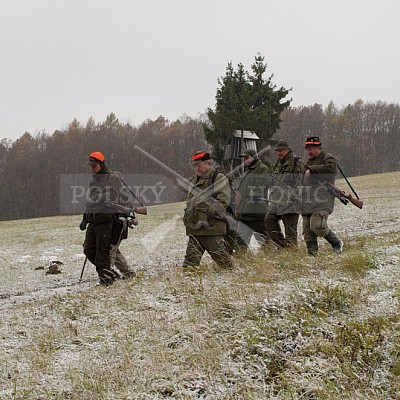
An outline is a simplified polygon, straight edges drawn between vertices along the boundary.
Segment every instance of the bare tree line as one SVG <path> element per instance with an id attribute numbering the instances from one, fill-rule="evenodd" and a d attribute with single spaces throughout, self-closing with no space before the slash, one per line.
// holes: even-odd
<path id="1" fill-rule="evenodd" d="M 185 117 L 172 123 L 162 117 L 155 120 L 147 120 L 138 127 L 120 123 L 114 114 L 110 114 L 103 123 L 96 123 L 93 119 L 89 119 L 85 126 L 75 119 L 69 125 L 65 131 L 56 131 L 51 135 L 41 132 L 34 137 L 27 132 L 13 143 L 7 140 L 2 140 L 0 146 L 0 182 L 2 189 L 0 193 L 0 220 L 9 220 L 56 215 L 60 214 L 60 176 L 66 174 L 89 174 L 89 170 L 86 163 L 91 152 L 100 151 L 104 153 L 107 165 L 112 169 L 120 171 L 124 174 L 164 174 L 162 169 L 135 149 L 134 145 L 138 145 L 174 170 L 186 176 L 191 175 L 190 157 L 194 149 L 209 147 L 205 140 L 201 121 Z"/>
<path id="2" fill-rule="evenodd" d="M 387 172 L 400 170 L 400 105 L 391 103 L 379 102 L 372 103 L 359 100 L 352 104 L 338 109 L 332 102 L 324 109 L 318 103 L 312 106 L 293 108 L 289 108 L 282 113 L 282 123 L 274 138 L 284 138 L 288 140 L 297 154 L 302 155 L 304 151 L 304 141 L 307 136 L 319 136 L 324 148 L 337 158 L 342 168 L 349 176 L 353 176 Z"/>
<path id="3" fill-rule="evenodd" d="M 138 127 L 120 123 L 115 114 L 110 114 L 103 123 L 99 123 L 90 118 L 85 125 L 74 119 L 64 131 L 56 131 L 51 135 L 40 131 L 35 137 L 27 132 L 14 142 L 4 139 L 0 142 L 0 220 L 8 220 L 55 215 L 60 213 L 60 174 L 84 174 L 89 172 L 85 164 L 89 154 L 95 150 L 104 152 L 109 167 L 125 174 L 159 174 L 166 173 L 159 166 L 134 149 L 137 144 L 181 175 L 189 177 L 192 173 L 190 165 L 190 157 L 196 150 L 209 148 L 204 135 L 202 120 L 187 117 L 171 122 L 162 117 L 144 122 Z M 381 102 L 364 103 L 360 100 L 353 104 L 338 109 L 332 102 L 324 109 L 320 104 L 286 109 L 283 113 L 280 128 L 273 138 L 287 138 L 297 154 L 303 155 L 305 137 L 311 135 L 319 135 L 325 149 L 337 157 L 342 168 L 349 176 L 386 172 L 400 170 L 400 105 Z M 273 160 L 275 155 L 272 151 L 270 156 Z"/>

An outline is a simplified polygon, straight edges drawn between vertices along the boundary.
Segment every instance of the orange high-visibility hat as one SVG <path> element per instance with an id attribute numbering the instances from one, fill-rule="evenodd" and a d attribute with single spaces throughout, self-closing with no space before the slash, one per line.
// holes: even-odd
<path id="1" fill-rule="evenodd" d="M 89 161 L 86 163 L 89 165 L 95 165 L 98 163 L 103 163 L 105 162 L 105 158 L 103 154 L 101 152 L 95 151 L 96 152 L 92 152 L 89 157 Z"/>
<path id="2" fill-rule="evenodd" d="M 104 156 L 101 152 L 95 151 L 90 154 L 89 159 L 93 159 L 92 158 L 101 162 L 104 162 L 105 161 L 105 157 Z"/>

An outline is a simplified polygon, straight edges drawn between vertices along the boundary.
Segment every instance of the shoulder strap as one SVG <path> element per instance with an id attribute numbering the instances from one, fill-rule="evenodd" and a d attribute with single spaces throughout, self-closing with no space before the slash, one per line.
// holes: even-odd
<path id="1" fill-rule="evenodd" d="M 296 168 L 296 167 L 298 163 L 302 158 L 302 157 L 295 155 L 294 154 L 293 161 L 293 169 Z"/>
<path id="2" fill-rule="evenodd" d="M 208 186 L 210 186 L 215 183 L 216 178 L 219 173 L 219 171 L 217 170 L 215 170 L 210 174 L 209 179 Z"/>

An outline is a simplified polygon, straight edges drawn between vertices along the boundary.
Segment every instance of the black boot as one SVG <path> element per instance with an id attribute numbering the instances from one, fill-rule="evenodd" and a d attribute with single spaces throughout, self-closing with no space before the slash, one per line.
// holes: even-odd
<path id="1" fill-rule="evenodd" d="M 316 241 L 309 241 L 311 242 L 306 242 L 307 250 L 308 250 L 308 254 L 312 256 L 316 256 L 318 253 L 318 242 Z"/>
<path id="2" fill-rule="evenodd" d="M 100 285 L 108 287 L 112 285 L 114 281 L 118 279 L 118 275 L 113 271 L 110 269 L 104 269 L 99 272 L 99 281 Z"/>
<path id="3" fill-rule="evenodd" d="M 331 245 L 333 249 L 337 254 L 341 254 L 343 250 L 343 243 L 336 235 L 331 229 L 328 234 L 324 237 Z"/>

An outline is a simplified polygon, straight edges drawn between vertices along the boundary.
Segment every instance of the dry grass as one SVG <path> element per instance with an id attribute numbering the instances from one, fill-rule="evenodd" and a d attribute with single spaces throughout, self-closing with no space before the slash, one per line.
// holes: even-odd
<path id="1" fill-rule="evenodd" d="M 400 232 L 396 231 L 358 234 L 360 218 L 347 219 L 346 228 L 354 220 L 355 234 L 341 230 L 340 214 L 332 223 L 345 240 L 346 252 L 339 258 L 326 246 L 322 246 L 320 257 L 308 257 L 302 243 L 297 252 L 255 251 L 237 261 L 233 271 L 219 271 L 207 257 L 199 271 L 185 275 L 179 266 L 184 253 L 185 235 L 178 219 L 180 204 L 152 208 L 147 221 L 143 218 L 141 226 L 124 245 L 123 251 L 139 272 L 137 279 L 118 282 L 109 289 L 94 287 L 95 277 L 93 267 L 88 266 L 83 284 L 77 285 L 83 258 L 79 257 L 82 235 L 77 228 L 79 217 L 47 218 L 27 221 L 23 224 L 1 223 L 2 236 L 8 247 L 3 252 L 6 261 L 1 272 L 11 279 L 1 287 L 2 304 L 0 389 L 0 399 L 249 399 L 397 399 L 400 391 L 400 321 L 399 262 Z M 56 257 L 64 261 L 63 274 L 51 277 L 33 268 L 46 262 L 43 253 L 49 258 Z M 167 235 L 160 237 L 153 228 L 164 225 Z M 158 241 L 157 250 L 147 251 L 145 244 Z M 24 237 L 22 227 L 31 229 L 29 237 Z M 20 261 L 15 265 L 10 256 L 18 254 Z M 370 221 L 376 231 L 380 224 Z"/>

